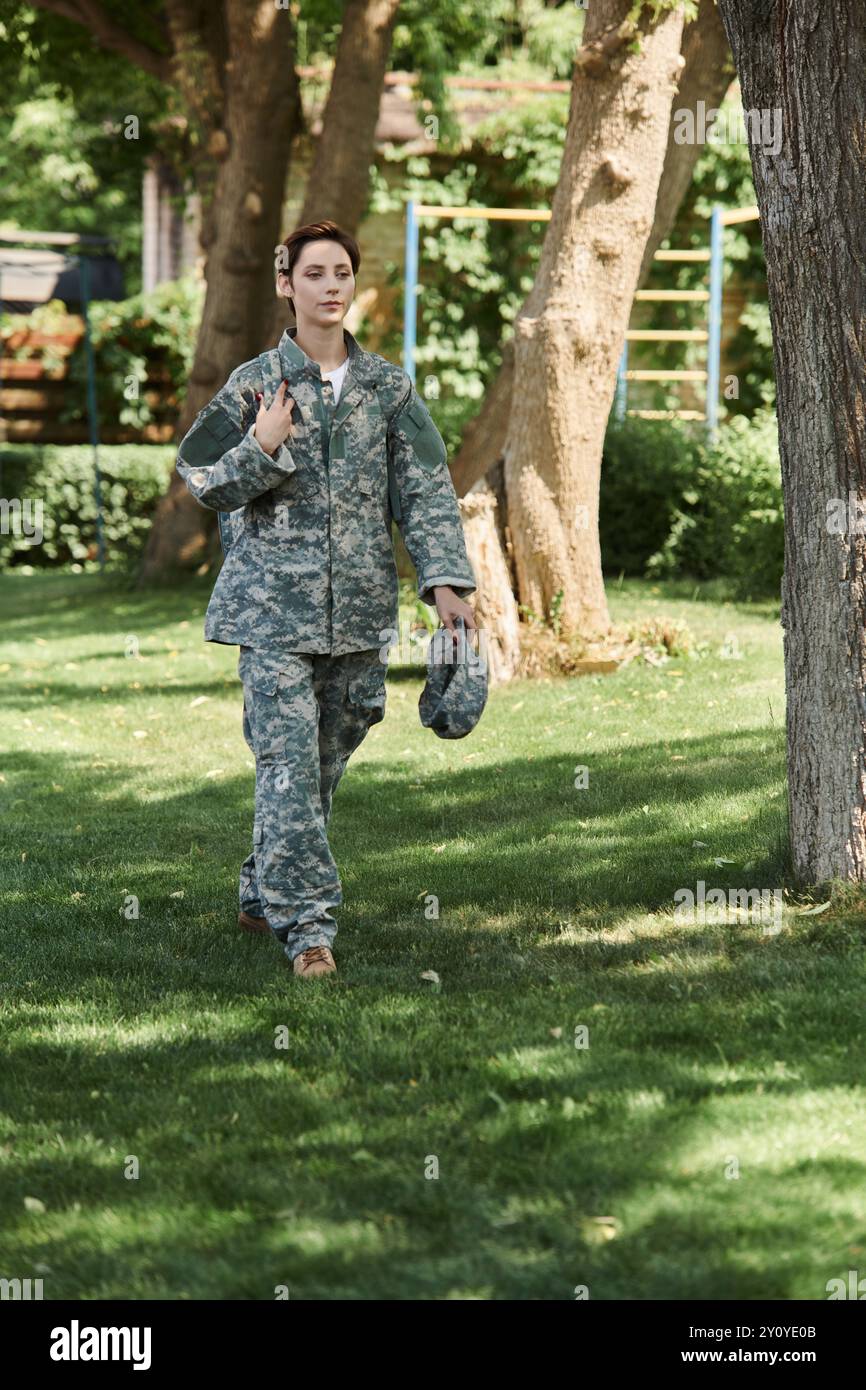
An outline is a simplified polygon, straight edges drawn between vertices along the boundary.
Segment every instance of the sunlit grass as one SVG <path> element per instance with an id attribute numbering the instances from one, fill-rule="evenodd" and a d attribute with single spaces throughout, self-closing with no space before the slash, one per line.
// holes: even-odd
<path id="1" fill-rule="evenodd" d="M 421 668 L 391 665 L 387 714 L 356 754 L 335 799 L 330 838 L 344 881 L 335 979 L 298 983 L 277 943 L 237 932 L 237 871 L 251 844 L 253 761 L 242 736 L 237 651 L 202 642 L 207 588 L 143 595 L 90 576 L 4 576 L 0 687 L 2 714 L 4 1097 L 0 1125 L 0 1276 L 43 1277 L 45 1298 L 273 1298 L 277 1285 L 309 1299 L 568 1299 L 585 1283 L 592 1298 L 826 1298 L 826 1282 L 866 1259 L 863 910 L 854 896 L 843 910 L 804 918 L 790 894 L 778 936 L 749 921 L 683 923 L 672 912 L 677 888 L 788 886 L 781 630 L 773 605 L 734 605 L 687 586 L 611 585 L 615 619 L 672 616 L 688 623 L 699 654 L 605 676 L 523 682 L 493 692 L 479 727 L 465 741 L 440 741 L 418 721 Z"/>

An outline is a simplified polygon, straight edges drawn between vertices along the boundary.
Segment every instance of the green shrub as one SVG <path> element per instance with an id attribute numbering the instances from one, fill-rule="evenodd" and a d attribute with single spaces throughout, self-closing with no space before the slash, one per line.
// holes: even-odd
<path id="1" fill-rule="evenodd" d="M 781 479 L 775 415 L 767 408 L 751 418 L 735 416 L 721 428 L 714 444 L 707 444 L 693 429 L 670 422 L 647 422 L 632 418 L 609 427 L 605 443 L 600 496 L 600 526 L 603 563 L 606 572 L 662 577 L 725 578 L 731 581 L 737 595 L 743 598 L 778 593 L 783 567 L 784 539 Z"/>
<path id="2" fill-rule="evenodd" d="M 138 430 L 152 424 L 174 423 L 186 393 L 192 367 L 203 298 L 203 284 L 190 271 L 178 280 L 163 283 L 146 294 L 139 294 L 122 301 L 93 301 L 90 306 L 90 324 L 95 366 L 99 427 L 104 431 L 126 426 Z M 0 338 L 4 339 L 6 355 L 17 361 L 35 358 L 52 370 L 66 369 L 66 390 L 57 418 L 62 424 L 87 421 L 87 361 L 84 337 L 68 357 L 55 348 L 32 348 L 28 342 L 10 350 L 8 342 L 22 332 L 66 332 L 81 322 L 77 315 L 69 315 L 60 300 L 51 300 L 27 314 L 0 314 Z"/>
<path id="3" fill-rule="evenodd" d="M 162 283 L 154 289 L 120 302 L 96 301 L 91 304 L 90 321 L 96 370 L 100 422 L 104 428 L 108 424 L 141 428 L 152 423 L 174 422 L 185 397 L 192 368 L 203 299 L 203 284 L 189 272 L 178 280 Z M 87 375 L 86 358 L 83 341 L 69 360 L 67 419 L 87 420 Z"/>
<path id="4" fill-rule="evenodd" d="M 684 493 L 666 541 L 647 563 L 648 576 L 686 574 L 700 579 L 724 576 L 732 581 L 738 596 L 745 598 L 778 592 L 784 563 L 784 531 L 780 465 L 775 415 L 767 409 L 750 418 L 736 415 L 720 430 L 715 444 L 703 447 L 692 486 Z"/>
<path id="5" fill-rule="evenodd" d="M 22 445 L 5 447 L 0 458 L 0 498 L 41 501 L 41 544 L 31 545 L 20 527 L 6 525 L 7 534 L 0 534 L 0 570 L 24 563 L 44 568 L 77 562 L 89 569 L 97 563 L 97 536 L 93 457 L 91 446 Z M 175 445 L 101 445 L 99 455 L 107 568 L 132 570 L 141 554 L 159 501 L 166 489 L 176 457 Z"/>
<path id="6" fill-rule="evenodd" d="M 604 571 L 654 577 L 727 578 L 741 597 L 778 593 L 783 563 L 783 514 L 775 416 L 766 410 L 750 420 L 740 415 L 721 428 L 716 444 L 708 447 L 693 427 L 630 418 L 609 428 L 604 448 L 600 502 L 600 532 Z M 0 498 L 42 499 L 42 544 L 33 547 L 15 528 L 0 537 L 0 569 L 23 563 L 41 567 L 78 562 L 87 568 L 96 563 L 97 543 L 92 450 L 89 445 L 61 446 L 7 445 L 0 461 Z M 155 511 L 168 483 L 176 456 L 175 445 L 102 445 L 100 451 L 107 565 L 131 571 L 140 557 Z"/>
<path id="7" fill-rule="evenodd" d="M 611 421 L 605 438 L 601 476 L 599 529 L 604 568 L 607 572 L 643 576 L 650 557 L 663 547 L 669 536 L 683 494 L 694 482 L 700 452 L 699 437 L 694 431 L 668 421 L 649 421 L 627 416 L 622 422 Z"/>

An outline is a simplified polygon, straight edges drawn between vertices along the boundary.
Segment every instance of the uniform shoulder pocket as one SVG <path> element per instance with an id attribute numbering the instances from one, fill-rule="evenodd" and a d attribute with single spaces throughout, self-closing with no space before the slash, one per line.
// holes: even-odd
<path id="1" fill-rule="evenodd" d="M 185 462 L 192 465 L 199 465 L 215 463 L 244 437 L 241 428 L 228 414 L 221 404 L 211 403 L 201 411 L 179 446 L 179 453 Z"/>
<path id="2" fill-rule="evenodd" d="M 413 388 L 408 402 L 398 418 L 398 424 L 409 440 L 417 459 L 424 467 L 432 470 L 439 467 L 446 462 L 447 454 L 444 442 L 424 402 Z"/>

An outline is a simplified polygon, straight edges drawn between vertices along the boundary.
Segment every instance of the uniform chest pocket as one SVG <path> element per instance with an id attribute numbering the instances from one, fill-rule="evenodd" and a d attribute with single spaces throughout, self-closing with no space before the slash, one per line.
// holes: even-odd
<path id="1" fill-rule="evenodd" d="M 320 489 L 313 466 L 321 447 L 319 424 L 312 416 L 308 417 L 296 402 L 292 412 L 292 431 L 284 442 L 295 464 L 295 471 L 272 491 L 274 502 L 290 504 L 300 499 L 314 497 Z"/>
<path id="2" fill-rule="evenodd" d="M 279 545 L 295 535 L 300 521 L 298 510 L 309 503 L 316 493 L 315 485 L 308 481 L 306 485 L 299 476 L 301 470 L 297 469 L 291 476 L 276 488 L 257 497 L 250 505 L 252 528 L 259 540 Z"/>
<path id="3" fill-rule="evenodd" d="M 314 497 L 318 491 L 318 484 L 307 463 L 300 459 L 292 449 L 292 440 L 286 440 L 286 446 L 292 454 L 296 466 L 292 474 L 271 491 L 270 495 L 273 499 L 272 512 L 282 504 L 290 505 L 301 499 Z"/>

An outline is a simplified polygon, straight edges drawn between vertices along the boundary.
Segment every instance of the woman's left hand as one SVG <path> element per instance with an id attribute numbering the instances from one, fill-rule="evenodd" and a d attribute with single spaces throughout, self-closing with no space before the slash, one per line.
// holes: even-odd
<path id="1" fill-rule="evenodd" d="M 469 605 L 463 600 L 459 598 L 450 586 L 438 586 L 433 589 L 435 604 L 443 625 L 451 631 L 455 641 L 459 638 L 454 619 L 459 616 L 464 617 L 466 629 L 477 631 L 477 626 L 473 612 Z"/>

